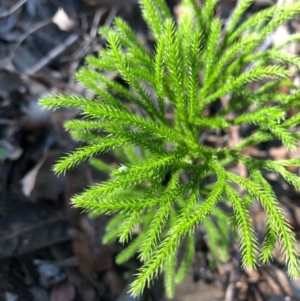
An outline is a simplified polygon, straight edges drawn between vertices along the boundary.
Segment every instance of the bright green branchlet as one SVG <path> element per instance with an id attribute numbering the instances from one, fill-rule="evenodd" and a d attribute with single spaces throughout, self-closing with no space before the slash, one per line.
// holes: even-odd
<path id="1" fill-rule="evenodd" d="M 272 140 L 280 140 L 287 149 L 294 150 L 299 136 L 294 127 L 300 125 L 300 113 L 290 117 L 286 113 L 288 108 L 300 108 L 300 91 L 289 78 L 288 64 L 300 67 L 299 57 L 282 52 L 282 47 L 299 39 L 299 35 L 292 36 L 282 45 L 265 51 L 257 50 L 266 37 L 280 24 L 300 13 L 300 1 L 292 3 L 270 7 L 255 14 L 242 23 L 237 25 L 253 0 L 241 0 L 226 25 L 213 15 L 217 0 L 207 0 L 200 10 L 194 0 L 183 0 L 180 18 L 176 23 L 164 0 L 139 0 L 143 15 L 155 40 L 155 47 L 151 52 L 139 41 L 133 31 L 123 20 L 116 18 L 113 28 L 101 28 L 100 33 L 107 39 L 107 48 L 99 52 L 99 57 L 87 57 L 87 65 L 77 72 L 77 79 L 97 94 L 93 100 L 71 95 L 45 96 L 40 102 L 43 108 L 75 107 L 81 109 L 84 119 L 68 121 L 65 125 L 75 139 L 82 141 L 84 145 L 61 159 L 55 166 L 55 172 L 62 173 L 84 161 L 107 151 L 113 151 L 122 165 L 114 168 L 99 159 L 92 159 L 91 164 L 111 174 L 107 182 L 94 185 L 72 199 L 74 205 L 95 214 L 110 214 L 114 216 L 108 225 L 105 242 L 118 241 L 130 244 L 117 257 L 117 263 L 122 263 L 137 254 L 142 264 L 131 287 L 132 295 L 139 295 L 159 273 L 164 272 L 167 296 L 173 296 L 174 284 L 180 282 L 186 274 L 192 261 L 195 250 L 194 231 L 201 223 L 206 231 L 212 255 L 212 263 L 222 257 L 224 261 L 234 235 L 229 234 L 229 228 L 237 231 L 243 266 L 255 268 L 256 264 L 269 262 L 276 247 L 281 246 L 290 277 L 300 277 L 300 267 L 294 235 L 280 208 L 272 187 L 264 177 L 262 171 L 275 172 L 297 189 L 300 189 L 300 178 L 288 171 L 287 166 L 300 166 L 300 159 L 278 161 L 260 160 L 244 155 L 243 150 L 249 146 Z M 203 137 L 207 131 L 221 130 L 229 134 L 231 127 L 238 127 L 246 123 L 256 126 L 253 134 L 231 147 L 214 148 L 203 144 Z M 263 242 L 258 241 L 250 216 L 250 208 L 253 201 L 258 201 L 267 213 L 267 231 Z M 249 174 L 246 178 L 228 171 L 228 164 L 239 164 L 245 165 Z M 207 107 L 221 98 L 228 100 L 213 116 L 207 116 Z M 129 88 L 105 77 L 105 71 L 114 71 L 128 84 Z M 233 213 L 229 216 L 219 208 L 222 201 Z M 283 86 L 290 88 L 292 94 L 280 94 L 278 89 Z M 260 88 L 254 88 L 253 82 L 261 81 Z M 208 177 L 215 180 L 206 186 Z M 138 225 L 138 234 L 132 235 Z M 183 256 L 178 256 L 179 250 L 183 251 Z"/>

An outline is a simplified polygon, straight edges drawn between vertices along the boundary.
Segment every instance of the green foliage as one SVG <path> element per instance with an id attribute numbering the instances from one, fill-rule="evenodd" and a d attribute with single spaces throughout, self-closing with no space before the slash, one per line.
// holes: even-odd
<path id="1" fill-rule="evenodd" d="M 110 179 L 103 183 L 94 185 L 72 199 L 74 206 L 90 211 L 92 215 L 101 214 L 115 214 L 108 226 L 104 242 L 118 240 L 129 245 L 117 256 L 117 262 L 122 263 L 137 254 L 142 264 L 131 287 L 131 293 L 136 296 L 142 292 L 160 272 L 164 272 L 167 296 L 173 296 L 175 282 L 180 282 L 186 274 L 192 261 L 195 250 L 194 230 L 202 223 L 207 234 L 212 257 L 211 267 L 220 259 L 226 260 L 234 228 L 238 236 L 243 266 L 255 268 L 258 263 L 269 261 L 278 242 L 282 248 L 285 261 L 290 277 L 299 277 L 300 273 L 296 242 L 291 229 L 282 213 L 272 187 L 263 176 L 262 170 L 275 172 L 295 188 L 300 189 L 300 179 L 285 168 L 289 166 L 300 166 L 300 159 L 278 161 L 260 160 L 244 155 L 243 150 L 247 147 L 278 138 L 288 150 L 294 150 L 299 136 L 294 129 L 300 122 L 300 114 L 289 117 L 286 112 L 287 108 L 300 109 L 299 95 L 300 91 L 289 78 L 288 64 L 300 67 L 300 58 L 282 52 L 282 47 L 299 39 L 299 35 L 292 36 L 287 42 L 275 48 L 261 52 L 255 50 L 276 27 L 300 12 L 300 2 L 274 6 L 258 12 L 237 26 L 247 8 L 251 5 L 252 0 L 241 0 L 226 26 L 213 14 L 217 0 L 206 0 L 201 10 L 194 0 L 183 0 L 181 18 L 176 24 L 164 0 L 140 0 L 143 16 L 155 39 L 154 51 L 147 51 L 130 28 L 123 20 L 116 17 L 113 28 L 101 28 L 100 32 L 107 40 L 107 48 L 101 51 L 98 57 L 87 57 L 87 65 L 77 72 L 77 79 L 98 95 L 94 100 L 72 95 L 57 95 L 45 97 L 39 102 L 45 108 L 75 107 L 81 109 L 84 119 L 68 121 L 65 125 L 74 138 L 86 144 L 61 159 L 53 169 L 58 173 L 63 173 L 85 160 L 93 158 L 103 152 L 113 151 L 121 166 L 112 167 L 100 159 L 92 159 L 92 165 L 110 174 Z M 244 124 L 256 125 L 253 134 L 232 147 L 216 148 L 204 145 L 201 138 L 208 130 L 219 129 L 229 134 L 231 127 Z M 267 212 L 267 232 L 262 244 L 258 243 L 250 215 L 250 206 L 256 199 Z M 219 108 L 218 112 L 211 116 L 204 115 L 209 106 L 224 97 L 229 100 L 227 105 Z M 228 171 L 228 165 L 240 163 L 247 167 L 249 174 L 246 178 Z M 129 85 L 129 89 L 117 82 L 107 79 L 102 71 L 115 71 Z M 233 209 L 230 217 L 220 209 L 219 202 L 224 202 Z M 293 94 L 280 94 L 278 89 L 283 86 L 293 89 Z M 182 261 L 178 261 L 178 251 L 184 249 Z M 261 81 L 260 88 L 254 89 L 253 82 Z M 216 179 L 209 185 L 204 185 L 208 179 Z M 236 186 L 242 188 L 243 193 L 237 192 Z M 168 116 L 167 112 L 172 112 L 172 121 Z M 138 234 L 132 234 L 138 226 Z"/>

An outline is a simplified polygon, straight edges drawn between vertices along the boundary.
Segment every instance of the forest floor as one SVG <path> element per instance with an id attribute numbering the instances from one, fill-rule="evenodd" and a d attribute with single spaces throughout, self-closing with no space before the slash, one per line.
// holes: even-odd
<path id="1" fill-rule="evenodd" d="M 151 38 L 143 21 L 136 0 L 70 0 L 66 1 L 50 0 L 0 0 L 0 301 L 126 301 L 135 300 L 126 291 L 139 264 L 137 260 L 132 260 L 121 266 L 114 264 L 114 258 L 122 249 L 122 244 L 103 245 L 102 241 L 108 217 L 100 216 L 93 219 L 70 206 L 70 196 L 82 191 L 89 185 L 105 180 L 107 176 L 85 163 L 63 176 L 56 176 L 50 168 L 62 154 L 75 148 L 77 144 L 63 128 L 63 123 L 79 114 L 77 110 L 42 111 L 36 103 L 41 96 L 50 93 L 73 93 L 92 97 L 91 92 L 85 90 L 74 78 L 75 71 L 84 64 L 84 57 L 89 54 L 95 54 L 104 47 L 104 42 L 97 33 L 98 26 L 111 24 L 116 14 L 127 20 L 142 41 L 151 44 Z M 174 300 L 180 301 L 300 300 L 300 282 L 288 280 L 279 252 L 271 266 L 260 266 L 257 271 L 241 270 L 238 252 L 233 252 L 228 263 L 219 263 L 213 272 L 208 266 L 209 248 L 203 240 L 199 240 L 195 259 L 188 276 L 177 288 Z M 274 174 L 269 178 L 297 237 L 300 232 L 300 216 L 299 193 L 289 187 Z M 247 152 L 256 156 L 277 159 L 300 157 L 300 145 L 296 152 L 290 153 L 283 147 L 274 143 L 264 145 L 264 149 L 248 148 Z M 292 32 L 300 31 L 299 18 L 277 29 L 271 37 L 270 45 L 280 42 Z M 158 278 L 139 300 L 148 301 L 165 301 L 162 282 Z M 236 4 L 236 0 L 220 0 L 217 12 L 225 21 Z M 264 211 L 256 210 L 251 213 L 256 229 L 262 231 L 265 220 Z M 251 14 L 274 3 L 270 0 L 256 0 L 247 13 Z M 180 13 L 180 1 L 168 0 L 176 19 Z M 298 71 L 291 70 L 295 82 L 300 83 Z M 295 44 L 291 52 L 299 53 L 299 46 Z M 111 79 L 120 80 L 111 74 Z"/>

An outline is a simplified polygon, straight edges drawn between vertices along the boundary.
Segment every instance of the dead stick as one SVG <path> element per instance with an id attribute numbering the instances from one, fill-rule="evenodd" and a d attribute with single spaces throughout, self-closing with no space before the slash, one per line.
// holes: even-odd
<path id="1" fill-rule="evenodd" d="M 40 60 L 33 66 L 28 70 L 26 72 L 27 75 L 31 75 L 35 73 L 44 67 L 55 58 L 63 52 L 70 46 L 76 42 L 78 40 L 79 36 L 78 34 L 72 34 L 66 39 L 64 43 L 60 44 L 53 49 L 44 57 Z"/>
<path id="2" fill-rule="evenodd" d="M 26 0 L 22 0 L 18 2 L 9 9 L 6 11 L 2 13 L 0 13 L 0 18 L 3 18 L 8 16 L 18 9 L 20 7 L 26 3 L 28 1 Z"/>

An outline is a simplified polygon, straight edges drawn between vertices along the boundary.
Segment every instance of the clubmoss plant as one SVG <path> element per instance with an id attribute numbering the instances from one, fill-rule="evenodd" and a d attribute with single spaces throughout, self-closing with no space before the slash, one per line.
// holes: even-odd
<path id="1" fill-rule="evenodd" d="M 61 159 L 55 166 L 55 172 L 62 173 L 84 161 L 111 149 L 119 159 L 121 165 L 114 168 L 99 159 L 93 159 L 92 164 L 109 173 L 111 178 L 106 182 L 94 185 L 72 199 L 73 204 L 94 214 L 107 214 L 114 215 L 107 227 L 106 243 L 117 239 L 122 243 L 131 242 L 117 258 L 117 262 L 122 263 L 137 253 L 142 264 L 130 289 L 133 295 L 138 296 L 160 272 L 164 272 L 166 292 L 169 297 L 173 295 L 175 283 L 180 282 L 187 273 L 195 251 L 194 229 L 202 223 L 208 235 L 212 257 L 225 256 L 230 243 L 229 230 L 235 228 L 238 235 L 243 267 L 255 268 L 259 263 L 269 262 L 276 247 L 281 246 L 289 275 L 294 278 L 300 276 L 300 267 L 296 242 L 291 229 L 281 210 L 273 189 L 264 176 L 264 171 L 275 172 L 296 189 L 300 189 L 300 179 L 288 170 L 287 166 L 300 166 L 300 159 L 274 161 L 247 156 L 244 150 L 250 146 L 273 140 L 280 140 L 287 149 L 294 150 L 300 135 L 294 129 L 300 122 L 300 113 L 291 116 L 286 112 L 290 108 L 300 109 L 300 91 L 289 77 L 288 65 L 300 66 L 300 58 L 282 51 L 287 44 L 299 40 L 299 35 L 293 35 L 281 45 L 262 51 L 260 46 L 275 28 L 300 12 L 300 2 L 278 5 L 259 11 L 238 25 L 253 0 L 241 0 L 225 25 L 215 14 L 216 0 L 207 0 L 200 9 L 194 0 L 183 0 L 179 21 L 175 21 L 164 0 L 140 0 L 141 10 L 155 41 L 154 50 L 148 50 L 138 39 L 130 27 L 121 18 L 116 18 L 112 28 L 101 28 L 100 33 L 107 39 L 107 47 L 99 52 L 99 57 L 89 56 L 86 60 L 87 64 L 77 72 L 77 79 L 88 88 L 96 92 L 96 97 L 92 99 L 71 95 L 59 95 L 44 97 L 40 102 L 44 108 L 76 107 L 82 110 L 83 119 L 68 121 L 65 126 L 73 136 L 86 144 Z M 244 124 L 253 125 L 253 133 L 230 146 L 226 144 L 216 147 L 203 142 L 206 134 L 213 132 L 222 137 Z M 258 201 L 267 213 L 266 225 L 267 230 L 263 243 L 258 242 L 250 216 L 250 208 L 253 201 Z M 236 164 L 244 166 L 247 171 L 247 177 L 229 171 L 228 167 Z M 116 72 L 128 86 L 107 78 L 104 71 Z M 232 207 L 231 218 L 218 206 L 221 201 Z M 185 244 L 183 260 L 178 262 L 178 248 Z M 210 114 L 208 108 L 222 100 L 217 111 Z M 139 233 L 132 241 L 132 231 L 139 225 Z M 282 87 L 288 88 L 289 93 L 280 93 Z M 207 185 L 207 179 L 216 179 Z"/>

